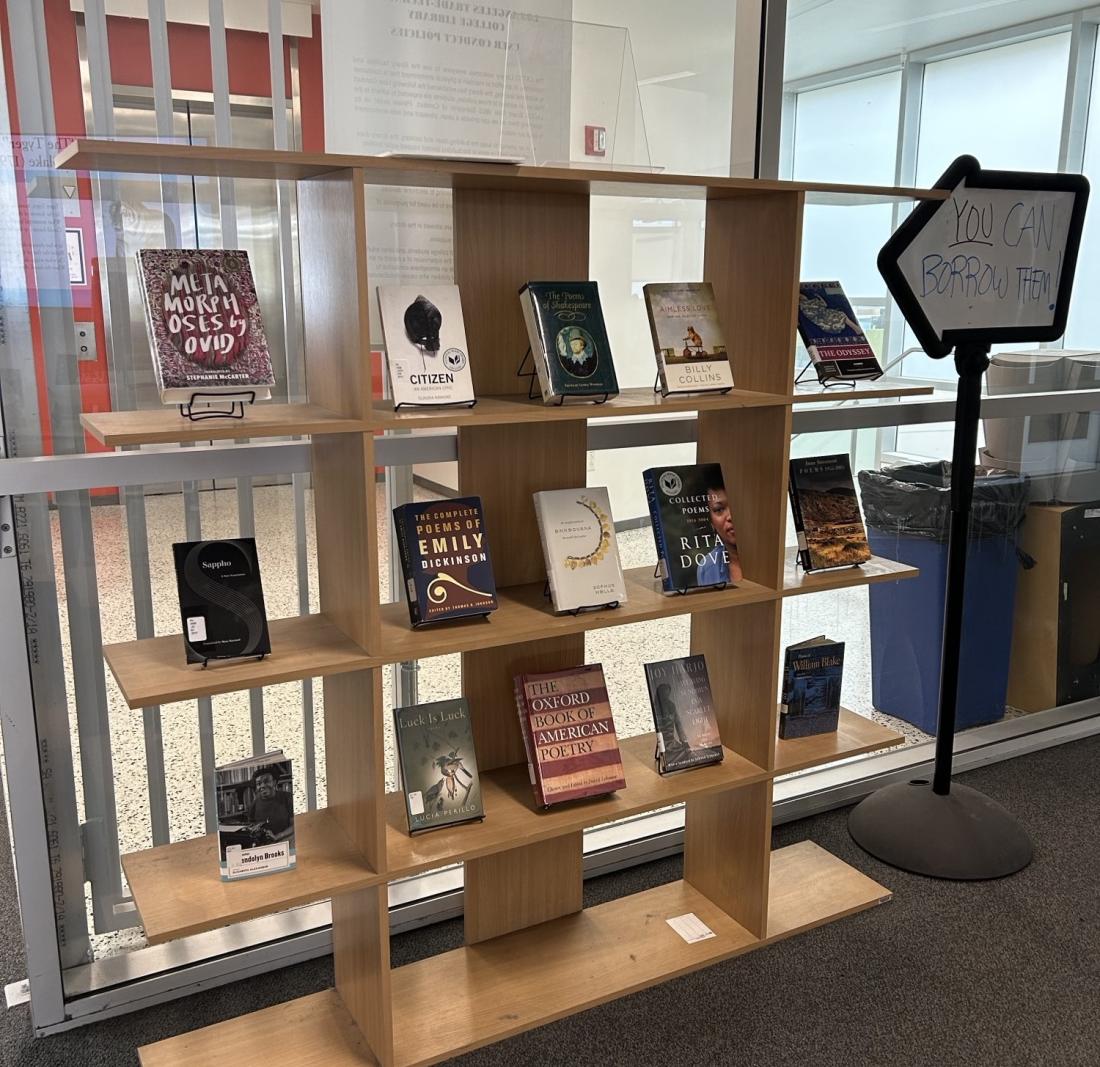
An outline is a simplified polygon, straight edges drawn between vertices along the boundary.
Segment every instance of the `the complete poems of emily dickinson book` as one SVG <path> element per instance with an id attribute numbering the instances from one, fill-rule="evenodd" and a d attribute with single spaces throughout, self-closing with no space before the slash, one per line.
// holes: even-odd
<path id="1" fill-rule="evenodd" d="M 718 729 L 705 657 L 701 654 L 687 657 L 644 664 L 657 737 L 657 763 L 661 774 L 723 761 L 723 750 Z"/>
<path id="2" fill-rule="evenodd" d="M 848 456 L 844 454 L 790 459 L 789 490 L 801 564 L 808 571 L 858 564 L 868 561 L 871 556 L 855 490 Z"/>
<path id="3" fill-rule="evenodd" d="M 836 731 L 839 719 L 844 653 L 844 644 L 822 636 L 787 647 L 785 657 L 779 726 L 779 736 L 782 740 Z"/>
<path id="4" fill-rule="evenodd" d="M 496 609 L 497 603 L 491 560 L 480 497 L 463 497 L 432 503 L 410 503 L 395 508 L 393 514 L 411 620 L 414 626 L 467 616 L 486 614 Z"/>

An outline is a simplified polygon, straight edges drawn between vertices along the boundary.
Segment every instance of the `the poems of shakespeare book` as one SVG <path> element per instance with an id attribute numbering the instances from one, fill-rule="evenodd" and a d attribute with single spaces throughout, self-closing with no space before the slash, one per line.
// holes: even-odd
<path id="1" fill-rule="evenodd" d="M 395 732 L 401 776 L 401 783 L 410 833 L 481 819 L 484 813 L 468 705 L 465 697 L 432 703 L 394 709 Z"/>
<path id="2" fill-rule="evenodd" d="M 663 591 L 672 593 L 727 584 L 741 580 L 743 576 L 733 520 L 720 466 L 714 462 L 687 466 L 652 468 L 643 472 L 657 552 L 662 572 Z"/>
<path id="3" fill-rule="evenodd" d="M 597 664 L 541 674 L 522 674 L 515 679 L 517 707 L 528 757 L 530 775 L 537 803 L 544 806 L 613 792 L 626 786 L 625 777 L 602 667 Z"/>
<path id="4" fill-rule="evenodd" d="M 496 609 L 497 603 L 491 560 L 480 497 L 465 497 L 430 503 L 412 503 L 396 507 L 393 513 L 411 621 L 415 625 L 474 615 L 483 615 Z"/>
<path id="5" fill-rule="evenodd" d="M 717 312 L 713 288 L 709 282 L 689 283 L 651 283 L 643 286 L 662 394 L 729 390 L 734 384 L 732 370 Z"/>
<path id="6" fill-rule="evenodd" d="M 877 379 L 883 372 L 839 281 L 800 282 L 798 321 L 798 330 L 821 382 L 833 379 Z"/>
<path id="7" fill-rule="evenodd" d="M 425 287 L 385 286 L 377 288 L 392 397 L 395 405 L 439 405 L 472 403 L 474 396 L 459 290 L 456 285 L 433 285 Z"/>
<path id="8" fill-rule="evenodd" d="M 723 752 L 704 655 L 693 656 L 644 664 L 657 736 L 657 757 L 659 772 L 663 774 L 722 761 Z"/>
<path id="9" fill-rule="evenodd" d="M 532 355 L 544 402 L 556 402 L 563 398 L 578 397 L 588 399 L 616 395 L 619 390 L 604 322 L 597 284 L 591 281 L 532 282 L 520 289 L 520 298 L 527 327 Z"/>
<path id="10" fill-rule="evenodd" d="M 836 731 L 839 718 L 845 643 L 830 641 L 825 635 L 787 647 L 785 657 L 778 736 L 782 739 L 797 738 Z"/>
<path id="11" fill-rule="evenodd" d="M 798 542 L 799 559 L 806 572 L 867 562 L 871 555 L 854 485 L 848 455 L 838 455 L 792 459 L 790 465 L 789 492 Z"/>
<path id="12" fill-rule="evenodd" d="M 228 393 L 255 392 L 257 399 L 266 399 L 275 381 L 256 290 L 246 252 L 238 250 L 216 250 L 144 249 L 137 252 L 140 287 L 145 308 L 155 375 L 164 403 L 187 403 L 195 393 Z M 217 396 L 206 399 L 207 404 L 217 402 Z"/>
<path id="13" fill-rule="evenodd" d="M 296 865 L 293 792 L 291 761 L 279 749 L 259 756 L 218 767 L 215 772 L 220 864 L 222 881 L 229 881 L 291 869 Z"/>
<path id="14" fill-rule="evenodd" d="M 271 651 L 256 544 L 253 538 L 230 539 L 175 543 L 173 549 L 187 663 L 200 663 L 208 660 L 266 655 Z"/>
<path id="15" fill-rule="evenodd" d="M 556 611 L 562 612 L 626 602 L 627 597 L 607 488 L 570 489 L 535 492 L 534 501 L 553 605 Z"/>

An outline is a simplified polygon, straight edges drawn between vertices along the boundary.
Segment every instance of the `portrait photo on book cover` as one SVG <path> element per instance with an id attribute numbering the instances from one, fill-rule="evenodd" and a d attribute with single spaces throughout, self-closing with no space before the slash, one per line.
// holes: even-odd
<path id="1" fill-rule="evenodd" d="M 711 531 L 715 538 L 715 550 L 721 544 L 723 552 L 710 552 L 697 564 L 697 579 L 700 586 L 739 581 L 743 579 L 743 574 L 734 525 L 727 492 L 721 481 L 706 486 L 707 514 Z"/>
<path id="2" fill-rule="evenodd" d="M 587 378 L 594 374 L 599 362 L 598 350 L 594 340 L 588 331 L 578 326 L 567 326 L 558 331 L 555 341 L 555 346 L 559 361 L 566 372 L 573 377 Z"/>
<path id="3" fill-rule="evenodd" d="M 219 841 L 222 862 L 226 861 L 226 850 L 233 846 L 250 849 L 290 839 L 294 833 L 294 810 L 290 761 L 284 760 L 255 766 L 219 770 L 216 789 L 218 809 Z"/>

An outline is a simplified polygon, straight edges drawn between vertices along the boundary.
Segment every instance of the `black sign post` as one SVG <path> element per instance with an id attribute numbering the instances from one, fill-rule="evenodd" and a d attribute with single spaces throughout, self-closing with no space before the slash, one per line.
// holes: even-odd
<path id="1" fill-rule="evenodd" d="M 994 799 L 951 780 L 962 632 L 966 564 L 983 375 L 988 366 L 991 344 L 1054 341 L 1065 329 L 1089 187 L 1083 175 L 983 170 L 971 155 L 957 158 L 935 185 L 952 192 L 946 201 L 922 201 L 882 248 L 877 264 L 890 292 L 924 350 L 935 359 L 954 353 L 958 379 L 951 481 L 951 515 L 934 777 L 886 786 L 867 797 L 852 811 L 848 825 L 853 839 L 868 852 L 895 867 L 935 877 L 964 880 L 996 878 L 1016 872 L 1031 862 L 1032 844 L 1014 817 Z"/>

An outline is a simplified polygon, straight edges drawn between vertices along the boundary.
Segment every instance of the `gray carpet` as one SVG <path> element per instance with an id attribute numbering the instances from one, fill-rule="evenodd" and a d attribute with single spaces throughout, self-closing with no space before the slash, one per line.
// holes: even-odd
<path id="1" fill-rule="evenodd" d="M 890 904 L 479 1051 L 458 1061 L 465 1067 L 520 1064 L 573 1065 L 722 1064 L 813 1067 L 817 1065 L 962 1065 L 980 1067 L 1100 1064 L 1100 742 L 1097 737 L 971 772 L 964 778 L 1016 812 L 1037 843 L 1034 864 L 1016 877 L 985 884 L 947 884 L 897 872 L 860 853 L 846 834 L 846 812 L 834 812 L 782 827 L 775 834 L 777 847 L 809 837 L 895 890 Z M 331 959 L 310 963 L 66 1034 L 33 1041 L 25 1007 L 0 1015 L 0 1065 L 118 1067 L 137 1063 L 135 1046 L 326 987 L 332 982 Z M 585 902 L 591 904 L 679 877 L 680 861 L 670 859 L 589 883 Z M 0 872 L 0 976 L 5 983 L 24 974 L 9 870 Z M 394 938 L 395 966 L 459 945 L 461 923 L 452 922 Z M 278 1063 L 278 1048 L 264 1050 L 257 1063 Z M 246 1062 L 227 1049 L 227 1063 Z"/>

